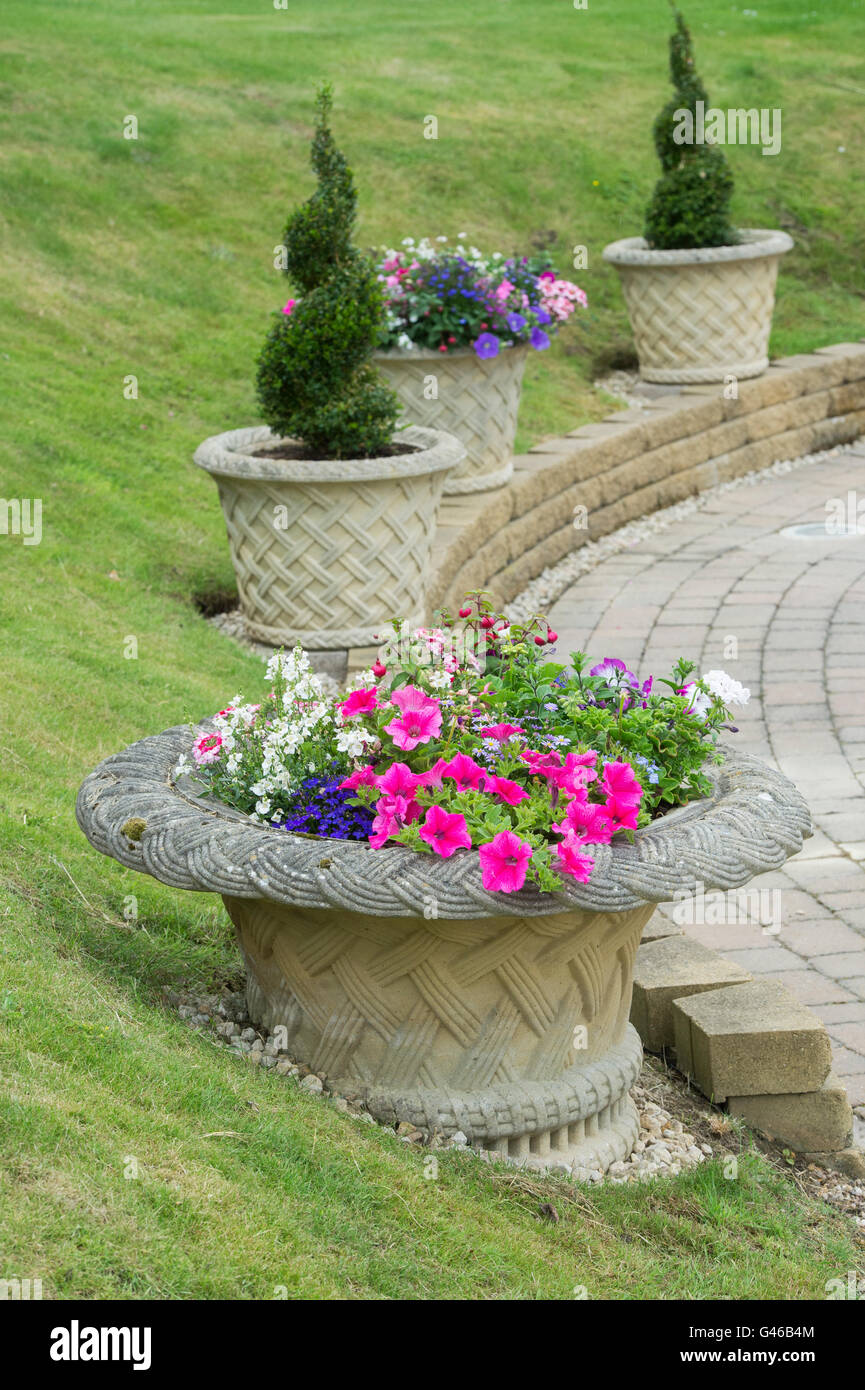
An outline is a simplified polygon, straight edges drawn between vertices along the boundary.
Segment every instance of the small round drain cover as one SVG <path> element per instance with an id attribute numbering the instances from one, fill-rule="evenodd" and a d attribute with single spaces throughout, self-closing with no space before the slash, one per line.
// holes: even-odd
<path id="1" fill-rule="evenodd" d="M 784 528 L 779 532 L 782 536 L 794 539 L 820 539 L 828 541 L 842 539 L 849 539 L 865 535 L 865 531 L 860 531 L 855 524 L 838 525 L 835 521 L 828 521 L 804 523 Z"/>

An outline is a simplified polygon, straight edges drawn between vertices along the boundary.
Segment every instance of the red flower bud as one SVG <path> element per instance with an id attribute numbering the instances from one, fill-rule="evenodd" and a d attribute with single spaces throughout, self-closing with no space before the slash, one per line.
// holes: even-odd
<path id="1" fill-rule="evenodd" d="M 471 607 L 467 607 L 459 609 L 459 616 L 462 618 L 468 618 L 471 614 Z"/>
<path id="2" fill-rule="evenodd" d="M 377 659 L 372 667 L 372 672 L 377 679 L 381 679 L 387 672 L 387 668 L 383 665 L 381 661 Z"/>
<path id="3" fill-rule="evenodd" d="M 558 634 L 550 629 L 547 635 L 547 641 L 550 643 L 555 643 L 558 639 Z"/>
<path id="4" fill-rule="evenodd" d="M 483 630 L 488 630 L 494 627 L 494 619 L 488 615 L 486 615 L 481 619 L 480 626 Z"/>
<path id="5" fill-rule="evenodd" d="M 541 646 L 546 645 L 546 639 L 540 636 L 535 636 L 534 641 L 536 645 Z"/>

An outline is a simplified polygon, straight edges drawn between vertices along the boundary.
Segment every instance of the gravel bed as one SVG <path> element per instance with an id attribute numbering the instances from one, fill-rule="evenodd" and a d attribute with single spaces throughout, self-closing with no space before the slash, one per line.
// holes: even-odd
<path id="1" fill-rule="evenodd" d="M 605 1175 L 597 1170 L 579 1170 L 569 1175 L 577 1182 L 596 1184 L 606 1181 L 614 1185 L 674 1177 L 710 1159 L 741 1152 L 741 1127 L 689 1089 L 686 1080 L 669 1070 L 659 1059 L 647 1057 L 640 1078 L 631 1091 L 640 1119 L 640 1133 L 629 1161 L 614 1163 Z M 317 1096 L 360 1124 L 376 1124 L 358 1092 L 335 1093 L 325 1075 L 316 1074 L 309 1066 L 294 1059 L 269 1031 L 251 1026 L 243 993 L 226 991 L 221 994 L 201 995 L 164 988 L 164 1001 L 194 1030 L 207 1034 L 215 1044 L 231 1051 L 247 1064 L 269 1070 L 309 1095 Z M 855 1182 L 811 1164 L 790 1171 L 801 1189 L 824 1200 L 849 1215 L 865 1230 L 865 1183 Z M 383 1126 L 407 1144 L 431 1150 L 454 1149 L 485 1162 L 502 1162 L 501 1156 L 470 1146 L 464 1133 L 447 1138 L 403 1122 L 394 1129 Z M 522 1172 L 537 1179 L 543 1176 L 511 1161 Z"/>

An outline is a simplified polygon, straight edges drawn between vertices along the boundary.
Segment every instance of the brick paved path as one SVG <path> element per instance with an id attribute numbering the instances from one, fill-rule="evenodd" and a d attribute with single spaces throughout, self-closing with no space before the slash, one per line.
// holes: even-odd
<path id="1" fill-rule="evenodd" d="M 856 492 L 865 500 L 865 445 L 861 442 L 831 459 L 716 496 L 704 509 L 607 560 L 571 587 L 552 608 L 549 619 L 559 634 L 559 651 L 582 648 L 594 657 L 619 656 L 638 673 L 665 675 L 679 654 L 698 662 L 698 672 L 720 667 L 750 687 L 753 698 L 739 719 L 738 745 L 776 765 L 799 786 L 811 806 L 816 833 L 782 871 L 762 876 L 750 886 L 779 891 L 780 915 L 770 932 L 735 911 L 725 924 L 685 926 L 687 933 L 758 975 L 775 976 L 822 1018 L 833 1041 L 835 1067 L 861 1120 L 865 1116 L 865 536 L 792 539 L 780 534 L 782 528 L 804 522 L 826 522 L 826 501 Z"/>

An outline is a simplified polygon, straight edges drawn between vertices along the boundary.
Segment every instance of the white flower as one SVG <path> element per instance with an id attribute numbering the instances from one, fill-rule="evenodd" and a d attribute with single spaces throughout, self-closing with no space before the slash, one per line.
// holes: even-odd
<path id="1" fill-rule="evenodd" d="M 713 701 L 711 695 L 697 689 L 693 682 L 683 688 L 681 693 L 688 698 L 689 702 L 686 713 L 702 718 L 706 715 L 711 708 Z"/>
<path id="2" fill-rule="evenodd" d="M 725 706 L 737 706 L 744 707 L 750 699 L 750 690 L 737 681 L 722 670 L 713 670 L 704 674 L 702 678 L 709 690 L 721 700 Z"/>
<path id="3" fill-rule="evenodd" d="M 177 777 L 190 773 L 193 769 L 192 765 L 186 754 L 182 754 L 179 759 L 174 769 L 174 776 Z"/>
<path id="4" fill-rule="evenodd" d="M 362 757 L 370 745 L 376 742 L 376 735 L 359 725 L 351 724 L 338 732 L 336 736 L 336 744 L 338 751 L 345 753 L 351 757 Z"/>
<path id="5" fill-rule="evenodd" d="M 374 687 L 377 683 L 377 679 L 371 668 L 358 673 L 353 680 L 350 690 L 367 689 Z"/>

